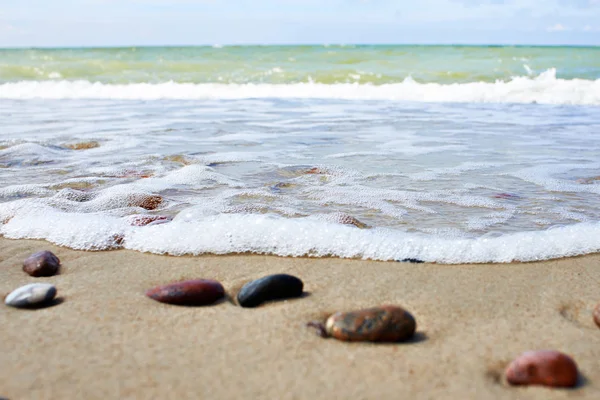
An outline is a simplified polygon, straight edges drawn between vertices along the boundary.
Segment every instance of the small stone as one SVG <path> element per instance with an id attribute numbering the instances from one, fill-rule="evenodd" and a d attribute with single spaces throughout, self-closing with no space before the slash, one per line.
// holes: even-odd
<path id="1" fill-rule="evenodd" d="M 46 283 L 33 283 L 21 287 L 11 292 L 5 299 L 5 304 L 14 307 L 27 307 L 41 305 L 50 301 L 55 297 L 57 292 L 54 285 Z"/>
<path id="2" fill-rule="evenodd" d="M 593 176 L 595 177 L 583 178 L 577 179 L 576 182 L 580 184 L 592 184 L 600 180 L 600 176 Z"/>
<path id="3" fill-rule="evenodd" d="M 370 228 L 368 225 L 349 215 L 344 213 L 335 213 L 330 215 L 332 216 L 330 217 L 334 222 L 346 225 L 352 225 L 356 227 L 361 229 L 365 229 Z"/>
<path id="4" fill-rule="evenodd" d="M 298 278 L 294 276 L 286 274 L 276 274 L 261 278 L 244 285 L 238 294 L 237 299 L 240 306 L 245 307 L 255 307 L 266 301 L 281 299 L 300 297 L 303 292 L 303 282 Z"/>
<path id="5" fill-rule="evenodd" d="M 203 279 L 198 279 L 179 282 L 156 287 L 151 289 L 146 292 L 147 296 L 157 301 L 164 303 L 179 305 L 199 306 L 212 304 L 221 299 L 226 295 L 223 287 L 218 281 Z"/>
<path id="6" fill-rule="evenodd" d="M 424 261 L 416 258 L 405 258 L 399 261 L 400 262 L 417 263 L 424 263 Z"/>
<path id="7" fill-rule="evenodd" d="M 34 277 L 46 277 L 55 275 L 58 271 L 60 266 L 60 259 L 50 251 L 40 251 L 29 256 L 23 263 L 23 271 Z"/>
<path id="8" fill-rule="evenodd" d="M 133 226 L 140 226 L 155 225 L 169 222 L 173 219 L 171 217 L 159 215 L 134 215 L 129 218 L 129 224 Z"/>
<path id="9" fill-rule="evenodd" d="M 493 196 L 494 198 L 509 199 L 520 199 L 520 196 L 515 194 L 509 193 L 498 193 Z"/>
<path id="10" fill-rule="evenodd" d="M 404 341 L 412 337 L 416 330 L 416 322 L 413 316 L 409 312 L 398 306 L 385 305 L 378 307 L 349 312 L 338 312 L 330 316 L 326 321 L 325 328 L 327 334 L 339 340 L 348 341 L 395 342 Z"/>
<path id="11" fill-rule="evenodd" d="M 163 202 L 163 197 L 156 195 L 131 195 L 129 201 L 129 206 L 134 207 L 139 207 L 143 208 L 147 210 L 153 210 L 159 207 Z"/>
<path id="12" fill-rule="evenodd" d="M 316 167 L 315 167 L 305 170 L 304 169 L 304 174 L 311 175 L 323 175 L 321 179 L 321 181 L 326 181 L 326 177 L 324 175 L 331 175 L 333 171 L 327 169 Z"/>
<path id="13" fill-rule="evenodd" d="M 514 360 L 507 368 L 505 373 L 508 383 L 515 385 L 541 385 L 553 387 L 572 387 L 576 386 L 578 378 L 578 372 L 577 365 L 571 357 L 557 351 L 548 350 L 525 352 Z"/>
<path id="14" fill-rule="evenodd" d="M 82 142 L 64 145 L 66 147 L 73 150 L 85 150 L 99 147 L 101 145 L 96 141 L 90 141 L 86 142 Z"/>
<path id="15" fill-rule="evenodd" d="M 600 303 L 598 303 L 594 309 L 593 312 L 593 318 L 596 325 L 600 328 Z"/>

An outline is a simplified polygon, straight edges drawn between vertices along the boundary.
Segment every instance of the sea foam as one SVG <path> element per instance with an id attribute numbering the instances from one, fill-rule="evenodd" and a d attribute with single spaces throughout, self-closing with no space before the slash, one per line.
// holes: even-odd
<path id="1" fill-rule="evenodd" d="M 573 79 L 569 80 L 556 78 L 556 69 L 550 69 L 536 77 L 515 77 L 507 81 L 441 84 L 437 83 L 420 83 L 409 77 L 402 82 L 377 85 L 352 83 L 342 84 L 301 83 L 285 84 L 210 84 L 178 83 L 174 82 L 156 83 L 107 84 L 97 82 L 56 80 L 52 81 L 25 81 L 0 84 L 0 98 L 9 99 L 107 99 L 140 100 L 177 99 L 183 100 L 204 99 L 290 98 L 363 100 L 386 100 L 420 102 L 495 103 L 525 103 L 591 105 L 600 105 L 600 80 Z"/>
<path id="2" fill-rule="evenodd" d="M 386 228 L 362 229 L 338 224 L 315 218 L 285 218 L 273 215 L 243 215 L 227 214 L 187 217 L 185 211 L 171 222 L 140 227 L 130 226 L 127 218 L 95 214 L 67 213 L 44 207 L 38 207 L 15 216 L 0 228 L 0 233 L 9 238 L 31 238 L 44 239 L 62 246 L 85 250 L 98 250 L 122 247 L 129 249 L 160 254 L 183 255 L 247 253 L 318 257 L 331 256 L 389 261 L 410 258 L 442 263 L 467 263 L 532 261 L 585 254 L 600 251 L 600 223 L 583 223 L 537 232 L 522 232 L 495 237 L 465 238 L 450 238 L 403 232 Z"/>

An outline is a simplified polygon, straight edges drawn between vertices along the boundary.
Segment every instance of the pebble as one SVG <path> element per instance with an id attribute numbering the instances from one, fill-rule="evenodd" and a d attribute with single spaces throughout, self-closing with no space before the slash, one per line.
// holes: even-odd
<path id="1" fill-rule="evenodd" d="M 399 342 L 409 339 L 413 336 L 416 330 L 416 322 L 413 316 L 409 312 L 402 308 L 397 306 L 386 305 L 378 307 L 348 312 L 338 312 L 330 316 L 327 320 L 325 326 L 325 331 L 327 335 L 343 341 Z"/>
<path id="2" fill-rule="evenodd" d="M 405 258 L 399 261 L 400 262 L 417 263 L 424 263 L 424 261 L 416 258 Z"/>
<path id="3" fill-rule="evenodd" d="M 96 141 L 89 141 L 87 142 L 82 142 L 70 144 L 66 144 L 65 147 L 66 147 L 73 150 L 85 150 L 99 147 L 101 145 Z"/>
<path id="4" fill-rule="evenodd" d="M 520 196 L 515 194 L 509 193 L 498 193 L 493 196 L 494 198 L 509 199 L 520 199 Z"/>
<path id="5" fill-rule="evenodd" d="M 178 305 L 182 305 L 199 306 L 212 304 L 221 299 L 225 296 L 225 291 L 221 283 L 213 280 L 203 279 L 198 279 L 179 282 L 156 287 L 151 289 L 146 292 L 147 296 L 159 302 Z"/>
<path id="6" fill-rule="evenodd" d="M 571 357 L 557 351 L 548 350 L 525 352 L 514 360 L 507 368 L 505 373 L 508 383 L 515 385 L 541 385 L 553 387 L 572 387 L 576 386 L 578 378 L 578 372 L 577 365 Z"/>
<path id="7" fill-rule="evenodd" d="M 338 223 L 346 225 L 352 225 L 356 227 L 361 229 L 365 229 L 370 228 L 370 226 L 347 214 L 343 213 L 336 213 L 331 216 L 332 220 Z"/>
<path id="8" fill-rule="evenodd" d="M 157 195 L 141 195 L 137 194 L 135 195 L 131 195 L 129 201 L 129 206 L 134 207 L 139 207 L 143 208 L 147 210 L 153 210 L 159 207 L 164 201 L 162 197 Z"/>
<path id="9" fill-rule="evenodd" d="M 303 292 L 303 282 L 298 278 L 294 276 L 286 274 L 276 274 L 264 277 L 251 282 L 243 286 L 237 296 L 238 304 L 243 307 L 255 307 L 266 301 L 280 299 L 300 297 Z"/>
<path id="10" fill-rule="evenodd" d="M 60 259 L 50 251 L 40 251 L 29 256 L 23 263 L 23 271 L 34 277 L 46 277 L 55 275 L 58 271 L 60 266 Z"/>
<path id="11" fill-rule="evenodd" d="M 597 304 L 593 311 L 593 318 L 596 325 L 600 328 L 600 303 L 598 304 Z"/>
<path id="12" fill-rule="evenodd" d="M 32 283 L 34 284 L 29 284 L 16 289 L 6 296 L 4 304 L 15 307 L 25 307 L 41 305 L 50 301 L 55 297 L 57 292 L 54 285 L 46 283 Z"/>
<path id="13" fill-rule="evenodd" d="M 599 180 L 600 180 L 600 176 L 596 176 L 594 177 L 593 177 L 577 179 L 576 182 L 580 184 L 592 184 Z"/>
<path id="14" fill-rule="evenodd" d="M 134 215 L 129 218 L 129 224 L 133 226 L 140 226 L 155 225 L 169 222 L 173 219 L 169 216 L 157 215 Z"/>
<path id="15" fill-rule="evenodd" d="M 309 169 L 304 173 L 309 174 L 317 174 L 322 175 L 320 174 L 325 174 L 328 172 L 322 169 L 317 167 L 314 167 Z"/>

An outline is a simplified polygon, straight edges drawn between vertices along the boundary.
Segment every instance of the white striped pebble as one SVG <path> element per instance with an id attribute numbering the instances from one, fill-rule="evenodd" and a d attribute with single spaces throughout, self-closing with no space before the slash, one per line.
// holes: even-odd
<path id="1" fill-rule="evenodd" d="M 16 289 L 9 294 L 5 299 L 5 304 L 14 307 L 25 307 L 43 304 L 52 300 L 56 295 L 57 290 L 54 285 L 46 283 L 32 283 L 34 284 L 29 284 Z"/>

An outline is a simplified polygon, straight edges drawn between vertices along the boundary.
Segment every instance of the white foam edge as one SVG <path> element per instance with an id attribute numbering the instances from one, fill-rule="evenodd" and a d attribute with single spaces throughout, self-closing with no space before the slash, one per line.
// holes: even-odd
<path id="1" fill-rule="evenodd" d="M 236 99 L 259 98 L 295 98 L 365 100 L 388 100 L 422 102 L 516 103 L 566 104 L 581 105 L 600 105 L 600 80 L 570 79 L 556 79 L 556 71 L 553 67 L 536 77 L 516 77 L 506 81 L 458 83 L 443 84 L 437 83 L 419 83 L 408 77 L 403 82 L 379 85 L 350 83 L 328 84 L 313 83 L 273 84 L 237 84 L 183 83 L 172 82 L 156 83 L 106 84 L 98 82 L 57 80 L 47 81 L 24 81 L 0 84 L 0 99 L 131 99 L 135 100 L 180 99 Z"/>
<path id="2" fill-rule="evenodd" d="M 66 213 L 41 208 L 19 213 L 0 228 L 0 233 L 10 239 L 44 239 L 62 246 L 86 250 L 100 250 L 114 246 L 114 234 L 123 235 L 123 248 L 159 254 L 184 255 L 247 253 L 268 254 L 283 256 L 338 257 L 388 261 L 415 258 L 425 261 L 451 264 L 466 263 L 503 263 L 515 261 L 533 261 L 581 255 L 600 251 L 600 222 L 587 222 L 535 232 L 522 232 L 495 237 L 463 238 L 438 237 L 383 228 L 361 229 L 311 218 L 288 219 L 268 214 L 228 214 L 210 215 L 196 219 L 178 218 L 169 223 L 140 227 L 129 226 L 127 219 L 98 214 Z"/>

